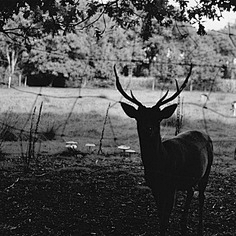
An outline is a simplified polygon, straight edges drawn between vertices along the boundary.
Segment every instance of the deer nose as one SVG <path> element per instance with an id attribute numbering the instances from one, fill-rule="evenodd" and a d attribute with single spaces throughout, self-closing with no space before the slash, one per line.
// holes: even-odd
<path id="1" fill-rule="evenodd" d="M 152 127 L 148 127 L 148 132 L 151 137 L 155 135 L 155 129 Z"/>

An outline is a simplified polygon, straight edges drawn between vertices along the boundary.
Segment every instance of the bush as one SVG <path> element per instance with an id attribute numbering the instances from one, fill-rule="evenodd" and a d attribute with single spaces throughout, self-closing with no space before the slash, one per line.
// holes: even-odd
<path id="1" fill-rule="evenodd" d="M 176 127 L 177 123 L 177 117 L 175 116 L 171 116 L 171 117 L 162 121 L 161 124 L 162 126 L 171 127 Z"/>
<path id="2" fill-rule="evenodd" d="M 52 126 L 48 126 L 45 131 L 40 132 L 39 138 L 42 140 L 54 140 L 56 136 L 57 129 L 54 125 Z"/>
<path id="3" fill-rule="evenodd" d="M 3 114 L 3 117 L 1 121 L 0 122 L 0 139 L 2 142 L 5 141 L 17 141 L 19 136 L 19 129 L 18 131 L 15 127 L 18 122 L 18 116 L 17 116 L 11 112 L 7 112 Z"/>

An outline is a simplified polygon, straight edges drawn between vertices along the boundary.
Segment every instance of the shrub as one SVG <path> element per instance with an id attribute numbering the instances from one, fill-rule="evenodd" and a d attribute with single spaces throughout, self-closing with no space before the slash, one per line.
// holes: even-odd
<path id="1" fill-rule="evenodd" d="M 9 111 L 5 113 L 4 112 L 2 120 L 0 122 L 0 139 L 2 142 L 5 141 L 17 141 L 18 139 L 19 134 L 19 130 L 18 130 L 15 128 L 18 122 L 18 116 L 17 116 L 13 113 L 10 111 Z"/>
<path id="2" fill-rule="evenodd" d="M 47 130 L 45 130 L 41 132 L 40 133 L 39 138 L 42 140 L 54 140 L 56 136 L 57 131 L 57 127 L 56 129 L 55 125 L 50 126 L 48 125 L 46 129 Z"/>
<path id="3" fill-rule="evenodd" d="M 161 123 L 162 126 L 172 127 L 176 127 L 177 121 L 177 120 L 176 116 L 171 116 L 170 118 L 166 119 L 164 119 Z"/>

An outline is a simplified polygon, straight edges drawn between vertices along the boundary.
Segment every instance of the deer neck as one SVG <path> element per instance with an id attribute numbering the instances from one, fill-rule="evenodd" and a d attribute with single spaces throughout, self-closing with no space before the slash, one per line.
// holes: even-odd
<path id="1" fill-rule="evenodd" d="M 160 133 L 155 134 L 151 136 L 147 136 L 146 134 L 142 132 L 138 129 L 139 139 L 141 152 L 141 156 L 142 160 L 145 170 L 162 169 L 165 165 L 166 160 L 167 162 L 167 158 L 166 151 L 162 143 Z"/>

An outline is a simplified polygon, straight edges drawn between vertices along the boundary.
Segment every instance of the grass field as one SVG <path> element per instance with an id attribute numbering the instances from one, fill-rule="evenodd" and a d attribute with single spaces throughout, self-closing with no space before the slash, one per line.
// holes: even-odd
<path id="1" fill-rule="evenodd" d="M 1 212 L 0 221 L 0 235 L 158 235 L 158 219 L 154 201 L 149 190 L 145 185 L 143 177 L 143 169 L 140 159 L 138 139 L 135 121 L 126 117 L 118 102 L 121 98 L 118 92 L 114 89 L 86 89 L 18 88 L 18 90 L 12 89 L 0 89 L 1 112 L 0 117 L 1 124 L 0 195 Z M 182 130 L 197 129 L 207 132 L 213 138 L 215 159 L 207 191 L 205 215 L 205 235 L 230 236 L 236 236 L 236 177 L 236 161 L 234 157 L 236 138 L 236 120 L 231 110 L 231 104 L 236 98 L 235 94 L 223 93 L 214 93 L 208 94 L 209 98 L 203 109 L 202 92 L 190 92 L 186 91 L 182 93 L 183 105 L 183 125 Z M 43 105 L 38 126 L 38 133 L 33 155 L 30 161 L 30 170 L 25 174 L 22 156 L 27 155 L 27 151 L 31 142 L 30 136 L 32 129 L 32 124 L 36 125 L 38 118 L 39 107 L 43 101 Z M 161 97 L 162 91 L 134 90 L 135 96 L 147 106 L 152 106 Z M 178 223 L 183 201 L 183 195 L 179 193 L 179 200 L 172 215 L 168 235 L 179 235 Z M 175 135 L 175 117 L 162 124 L 161 131 L 163 140 Z M 196 235 L 197 215 L 197 200 L 193 200 L 189 225 L 189 235 Z M 122 144 L 128 145 L 138 152 L 130 157 L 123 157 L 117 147 Z M 78 141 L 78 150 L 73 152 L 69 151 L 65 148 L 65 141 Z M 86 143 L 96 143 L 96 148 L 89 152 L 85 146 Z M 110 107 L 105 128 L 104 123 L 109 103 Z M 97 153 L 101 141 L 102 153 Z M 32 112 L 36 106 L 35 116 L 32 117 Z M 101 139 L 104 128 L 104 135 Z"/>

